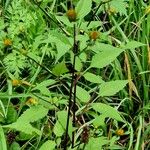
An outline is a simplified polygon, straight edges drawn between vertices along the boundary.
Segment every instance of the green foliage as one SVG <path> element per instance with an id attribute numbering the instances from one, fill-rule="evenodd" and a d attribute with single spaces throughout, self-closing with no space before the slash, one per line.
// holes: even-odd
<path id="1" fill-rule="evenodd" d="M 68 72 L 68 70 L 65 64 L 65 62 L 62 62 L 56 65 L 55 66 L 52 71 L 54 75 L 59 76 L 67 72 Z"/>
<path id="2" fill-rule="evenodd" d="M 24 68 L 26 65 L 25 57 L 19 56 L 18 57 L 16 53 L 15 55 L 15 52 L 11 54 L 9 54 L 5 57 L 3 61 L 4 61 L 4 63 L 6 66 L 7 70 L 13 73 L 15 73 L 13 74 L 17 76 L 22 72 L 20 70 Z"/>
<path id="3" fill-rule="evenodd" d="M 49 149 L 50 150 L 54 150 L 56 145 L 54 141 L 51 141 L 49 140 L 47 141 L 41 146 L 39 150 L 44 150 Z"/>
<path id="4" fill-rule="evenodd" d="M 114 149 L 149 149 L 149 125 L 149 87 L 150 83 L 149 72 L 150 61 L 149 50 L 149 37 L 150 29 L 149 24 L 150 20 L 148 12 L 149 5 L 141 1 L 115 0 L 79 0 L 75 0 L 70 2 L 63 0 L 61 2 L 54 0 L 12 0 L 14 1 L 7 0 L 0 3 L 0 106 L 0 149 L 8 149 L 12 150 L 27 149 L 38 149 L 42 150 L 51 149 L 64 149 L 64 140 L 67 121 L 69 99 L 71 99 L 70 115 L 69 120 L 69 135 L 67 143 L 68 149 L 87 149 L 85 150 Z M 75 22 L 70 22 L 65 12 L 73 6 L 77 14 L 77 18 Z M 99 32 L 99 37 L 95 40 L 90 39 L 90 33 L 93 31 Z M 71 148 L 73 131 L 75 132 L 74 143 L 77 147 Z M 77 49 L 75 65 L 73 67 L 74 54 L 74 48 Z M 72 73 L 74 69 L 76 70 L 73 80 L 73 89 L 71 89 L 72 81 Z M 14 86 L 12 80 L 16 80 L 20 83 Z M 10 129 L 12 133 L 12 141 L 9 141 Z M 73 98 L 75 95 L 76 105 L 73 105 Z M 76 92 L 75 94 L 74 89 L 77 83 Z M 74 35 L 74 26 L 76 30 Z M 116 132 L 121 130 L 121 133 Z"/>
<path id="5" fill-rule="evenodd" d="M 135 41 L 131 41 L 129 42 L 125 45 L 124 46 L 123 48 L 126 49 L 131 49 L 131 50 L 142 46 L 146 46 L 146 45 L 140 42 Z"/>
<path id="6" fill-rule="evenodd" d="M 121 117 L 118 111 L 116 110 L 112 107 L 108 105 L 101 103 L 94 103 L 90 105 L 92 106 L 92 108 L 96 111 L 103 114 L 105 117 L 109 117 L 117 120 L 120 121 L 124 122 L 124 121 Z"/>
<path id="7" fill-rule="evenodd" d="M 77 17 L 80 19 L 83 19 L 91 10 L 92 4 L 92 0 L 80 0 L 77 5 L 76 8 L 77 13 Z"/>
<path id="8" fill-rule="evenodd" d="M 103 51 L 98 53 L 93 56 L 91 63 L 91 67 L 100 68 L 102 68 L 108 65 L 113 61 L 115 60 L 117 56 L 119 56 L 120 53 L 124 51 L 121 49 L 110 46 L 111 50 L 109 49 L 105 50 L 107 51 L 103 50 Z"/>
<path id="9" fill-rule="evenodd" d="M 83 102 L 88 102 L 90 100 L 90 96 L 88 92 L 84 89 L 78 86 L 77 87 L 76 91 L 77 97 L 77 99 L 78 97 L 80 101 Z"/>
<path id="10" fill-rule="evenodd" d="M 20 150 L 21 148 L 17 142 L 13 142 L 10 147 L 10 150 Z"/>
<path id="11" fill-rule="evenodd" d="M 99 94 L 101 96 L 113 96 L 114 95 L 125 87 L 128 82 L 127 80 L 115 80 L 117 81 L 104 82 L 100 85 L 100 89 Z"/>
<path id="12" fill-rule="evenodd" d="M 54 127 L 54 132 L 57 137 L 61 137 L 62 136 L 64 132 L 64 128 L 62 126 L 59 121 L 57 121 Z"/>
<path id="13" fill-rule="evenodd" d="M 57 113 L 58 121 L 60 123 L 61 127 L 59 125 L 60 130 L 59 128 L 59 134 L 58 132 L 57 134 L 55 130 L 55 135 L 56 133 L 57 135 L 60 134 L 59 135 L 63 133 L 62 132 L 61 126 L 63 129 L 65 134 L 65 129 L 67 121 L 67 111 L 60 111 Z M 73 120 L 69 119 L 69 133 L 68 131 L 70 138 L 71 140 L 72 134 L 72 121 Z"/>
<path id="14" fill-rule="evenodd" d="M 95 150 L 102 149 L 102 146 L 106 145 L 110 142 L 104 137 L 101 137 L 97 138 L 91 138 L 85 149 L 88 150 L 97 149 Z"/>
<path id="15" fill-rule="evenodd" d="M 37 129 L 32 126 L 31 125 L 30 123 L 34 122 L 46 116 L 46 115 L 48 111 L 48 110 L 41 105 L 36 105 L 38 106 L 33 106 L 25 111 L 17 120 L 17 121 L 9 125 L 3 126 L 5 127 L 17 130 L 23 132 L 27 134 L 31 134 L 35 133 L 40 135 L 41 134 L 40 130 Z"/>
<path id="16" fill-rule="evenodd" d="M 50 93 L 47 87 L 55 83 L 55 80 L 49 79 L 50 80 L 46 80 L 42 82 L 37 84 L 32 90 L 33 91 L 39 90 L 41 94 L 49 96 L 50 94 Z"/>
<path id="17" fill-rule="evenodd" d="M 89 72 L 86 72 L 84 75 L 85 79 L 90 82 L 95 83 L 100 83 L 105 82 L 101 79 L 103 78 L 99 76 Z"/>
<path id="18" fill-rule="evenodd" d="M 4 132 L 2 127 L 0 125 L 0 149 L 5 150 L 7 150 L 6 140 L 5 137 Z"/>
<path id="19" fill-rule="evenodd" d="M 110 3 L 110 7 L 114 8 L 116 12 L 117 12 L 121 15 L 126 15 L 127 17 L 127 11 L 126 7 L 127 9 L 127 4 L 125 0 L 112 0 Z"/>

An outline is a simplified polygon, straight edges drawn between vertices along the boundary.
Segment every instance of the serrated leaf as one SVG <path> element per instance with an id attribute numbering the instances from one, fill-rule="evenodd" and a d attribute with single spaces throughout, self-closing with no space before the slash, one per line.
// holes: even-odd
<path id="1" fill-rule="evenodd" d="M 47 95 L 49 96 L 50 94 L 50 92 L 47 87 L 55 83 L 56 83 L 56 81 L 51 79 L 47 80 L 46 80 L 36 85 L 37 86 L 33 88 L 32 91 L 37 90 L 39 90 L 42 94 Z"/>
<path id="2" fill-rule="evenodd" d="M 140 42 L 135 41 L 131 41 L 129 42 L 125 45 L 124 46 L 123 48 L 126 49 L 134 49 L 142 46 L 146 46 L 146 45 Z"/>
<path id="3" fill-rule="evenodd" d="M 35 133 L 39 135 L 41 134 L 41 131 L 31 126 L 32 125 L 27 122 L 24 122 L 18 121 L 9 125 L 6 125 L 5 127 L 17 130 L 17 131 L 24 132 L 26 134 L 30 134 L 30 135 Z"/>
<path id="4" fill-rule="evenodd" d="M 75 70 L 80 71 L 82 69 L 83 65 L 80 59 L 78 58 L 80 57 L 76 57 L 75 68 Z M 74 58 L 73 54 L 74 56 L 73 52 L 71 56 L 71 60 L 73 63 L 73 56 Z"/>
<path id="5" fill-rule="evenodd" d="M 46 116 L 48 112 L 48 109 L 47 109 L 41 105 L 36 105 L 38 106 L 33 106 L 29 109 L 26 110 L 17 120 L 17 121 L 28 122 L 33 122 L 38 120 Z"/>
<path id="6" fill-rule="evenodd" d="M 84 89 L 78 86 L 76 88 L 76 95 L 80 100 L 82 102 L 88 102 L 90 99 L 90 94 Z"/>
<path id="7" fill-rule="evenodd" d="M 127 3 L 123 0 L 112 0 L 110 3 L 110 7 L 114 8 L 117 12 L 119 12 L 120 15 L 127 15 L 127 9 L 126 11 Z"/>
<path id="8" fill-rule="evenodd" d="M 71 46 L 62 42 L 59 40 L 58 39 L 56 43 L 57 53 L 55 63 L 57 63 L 60 58 L 67 52 L 68 52 Z"/>
<path id="9" fill-rule="evenodd" d="M 91 67 L 100 68 L 102 68 L 108 65 L 118 57 L 116 56 L 120 56 L 118 55 L 124 50 L 122 50 L 118 48 L 114 48 L 113 50 L 113 46 L 111 50 L 109 50 L 100 52 L 94 55 L 91 62 Z"/>
<path id="10" fill-rule="evenodd" d="M 21 149 L 20 145 L 16 142 L 13 142 L 11 145 L 9 150 L 21 150 Z"/>
<path id="11" fill-rule="evenodd" d="M 88 144 L 86 145 L 85 150 L 100 150 L 103 148 L 101 147 L 109 143 L 109 139 L 108 141 L 107 138 L 103 136 L 96 138 L 91 137 L 89 140 Z"/>
<path id="12" fill-rule="evenodd" d="M 81 60 L 80 61 L 79 57 L 76 57 L 75 69 L 78 71 L 80 71 L 81 70 L 83 66 Z"/>
<path id="13" fill-rule="evenodd" d="M 33 136 L 34 135 L 28 134 L 23 133 L 25 132 L 20 132 L 18 136 L 19 141 L 25 141 L 30 140 Z"/>
<path id="14" fill-rule="evenodd" d="M 91 10 L 92 4 L 92 0 L 80 0 L 77 4 L 76 10 L 77 12 L 77 16 L 79 19 L 83 19 Z"/>
<path id="15" fill-rule="evenodd" d="M 57 66 L 56 64 L 52 71 L 54 75 L 59 76 L 69 71 L 66 66 L 64 61 L 60 62 L 62 63 L 58 63 Z"/>
<path id="16" fill-rule="evenodd" d="M 91 21 L 90 25 L 87 27 L 88 23 L 89 22 L 84 22 L 82 23 L 80 28 L 83 29 L 87 29 L 85 28 L 90 29 L 91 29 L 99 27 L 102 25 L 102 22 L 98 21 Z"/>
<path id="17" fill-rule="evenodd" d="M 104 82 L 101 77 L 92 73 L 88 72 L 83 75 L 86 80 L 93 83 L 100 83 Z"/>
<path id="18" fill-rule="evenodd" d="M 59 122 L 60 121 L 57 121 L 54 127 L 54 132 L 57 137 L 61 137 L 65 131 L 62 126 Z"/>
<path id="19" fill-rule="evenodd" d="M 101 96 L 113 96 L 114 95 L 125 87 L 128 82 L 127 80 L 117 80 L 115 81 L 105 82 L 100 85 L 100 89 L 99 94 Z"/>
<path id="20" fill-rule="evenodd" d="M 124 121 L 117 110 L 110 106 L 102 103 L 95 103 L 91 104 L 91 107 L 96 111 L 100 113 L 101 113 L 107 117 L 115 119 L 118 121 L 124 122 Z"/>
<path id="21" fill-rule="evenodd" d="M 52 31 L 51 34 L 59 40 L 65 44 L 68 45 L 72 46 L 69 40 L 68 41 L 68 37 L 61 33 L 57 31 Z M 57 44 L 57 43 L 56 42 L 56 44 Z"/>
<path id="22" fill-rule="evenodd" d="M 6 140 L 3 129 L 0 125 L 0 149 L 3 150 L 7 150 Z"/>
<path id="23" fill-rule="evenodd" d="M 64 130 L 65 131 L 67 119 L 67 115 L 68 115 L 67 111 L 60 111 L 57 113 L 58 119 L 58 120 Z M 68 132 L 70 139 L 72 136 L 72 122 L 70 118 L 69 121 L 69 125 Z"/>
<path id="24" fill-rule="evenodd" d="M 40 88 L 49 86 L 55 83 L 57 81 L 50 79 L 46 80 L 44 80 L 44 81 L 36 85 L 37 86 L 32 89 L 33 90 L 40 89 Z"/>
<path id="25" fill-rule="evenodd" d="M 13 106 L 11 104 L 8 108 L 7 117 L 6 122 L 7 120 L 8 125 L 9 124 L 16 121 L 17 117 L 17 112 Z"/>
<path id="26" fill-rule="evenodd" d="M 18 118 L 16 122 L 9 125 L 4 126 L 12 129 L 16 129 L 15 130 L 23 132 L 27 134 L 31 134 L 35 133 L 39 135 L 41 134 L 41 131 L 31 126 L 30 122 L 34 122 L 44 117 L 48 113 L 48 109 L 47 109 L 41 105 L 36 105 L 38 106 L 34 106 L 28 109 Z"/>
<path id="27" fill-rule="evenodd" d="M 73 25 L 66 16 L 56 16 L 56 18 L 68 27 L 73 27 Z"/>
<path id="28" fill-rule="evenodd" d="M 54 142 L 56 141 L 49 140 L 47 141 L 41 146 L 39 150 L 55 150 L 56 143 Z"/>
<path id="29" fill-rule="evenodd" d="M 95 52 L 96 53 L 98 53 L 104 51 L 108 52 L 109 55 L 109 52 L 114 51 L 123 51 L 121 48 L 115 47 L 109 44 L 99 43 L 95 43 L 95 45 L 93 45 L 91 50 Z"/>
<path id="30" fill-rule="evenodd" d="M 95 117 L 94 122 L 93 120 L 93 125 L 96 127 L 102 126 L 103 128 L 105 125 L 105 120 L 106 118 L 105 114 L 101 114 L 101 115 Z"/>

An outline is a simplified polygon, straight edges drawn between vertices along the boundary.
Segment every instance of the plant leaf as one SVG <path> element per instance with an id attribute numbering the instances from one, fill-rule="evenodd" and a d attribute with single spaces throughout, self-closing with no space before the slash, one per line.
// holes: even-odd
<path id="1" fill-rule="evenodd" d="M 26 134 L 30 134 L 30 135 L 35 133 L 39 135 L 41 135 L 41 131 L 31 126 L 32 125 L 27 122 L 19 121 L 16 122 L 9 125 L 4 126 L 4 127 L 14 129 L 18 131 L 23 132 Z"/>
<path id="2" fill-rule="evenodd" d="M 57 53 L 55 63 L 57 63 L 60 58 L 67 52 L 68 52 L 71 46 L 67 44 L 64 43 L 58 39 L 56 43 L 57 51 Z"/>
<path id="3" fill-rule="evenodd" d="M 88 72 L 83 75 L 87 81 L 94 83 L 100 83 L 104 82 L 101 77 L 102 76 L 99 76 L 89 72 Z"/>
<path id="4" fill-rule="evenodd" d="M 105 82 L 100 85 L 100 89 L 99 94 L 101 96 L 113 96 L 114 95 L 125 87 L 128 82 L 127 80 L 117 80 L 115 81 Z"/>
<path id="5" fill-rule="evenodd" d="M 65 131 L 67 119 L 67 114 L 68 116 L 67 111 L 60 111 L 57 113 L 58 119 L 58 120 L 64 130 Z M 72 134 L 72 122 L 70 118 L 69 120 L 69 126 L 68 133 L 71 140 Z"/>
<path id="6" fill-rule="evenodd" d="M 49 140 L 47 141 L 41 146 L 39 150 L 54 150 L 56 145 L 55 141 Z"/>
<path id="7" fill-rule="evenodd" d="M 0 149 L 3 150 L 7 150 L 6 140 L 3 129 L 0 125 Z"/>
<path id="8" fill-rule="evenodd" d="M 79 19 L 83 19 L 91 10 L 92 4 L 92 0 L 80 0 L 77 4 L 76 10 L 77 12 L 77 16 Z"/>
<path id="9" fill-rule="evenodd" d="M 38 106 L 34 106 L 26 110 L 17 120 L 17 121 L 9 125 L 3 126 L 6 127 L 11 128 L 16 130 L 19 131 L 23 132 L 27 134 L 31 134 L 35 133 L 39 135 L 41 134 L 41 131 L 31 126 L 30 122 L 34 122 L 44 117 L 48 113 L 48 109 L 47 109 L 41 105 L 36 105 Z"/>
<path id="10" fill-rule="evenodd" d="M 49 96 L 50 94 L 50 92 L 48 88 L 47 87 L 55 83 L 57 81 L 50 79 L 49 80 L 45 80 L 42 82 L 36 85 L 37 86 L 33 88 L 32 91 L 37 90 L 38 90 L 43 94 Z"/>
<path id="11" fill-rule="evenodd" d="M 112 0 L 110 3 L 110 7 L 114 8 L 116 11 L 120 13 L 120 15 L 126 15 L 127 17 L 127 9 L 126 11 L 127 3 L 123 0 Z"/>
<path id="12" fill-rule="evenodd" d="M 68 72 L 69 71 L 66 66 L 64 61 L 60 62 L 62 63 L 58 63 L 57 66 L 56 64 L 52 71 L 54 75 L 59 76 L 63 74 L 64 73 Z"/>
<path id="13" fill-rule="evenodd" d="M 106 117 L 105 114 L 101 114 L 101 115 L 96 116 L 93 122 L 93 125 L 96 127 L 102 126 L 103 128 L 105 125 L 105 121 Z"/>
<path id="14" fill-rule="evenodd" d="M 48 109 L 47 109 L 41 105 L 36 105 L 38 106 L 33 106 L 25 111 L 17 120 L 18 121 L 25 122 L 29 122 L 27 123 L 31 122 L 34 122 L 46 116 L 48 112 Z"/>
<path id="15" fill-rule="evenodd" d="M 124 50 L 122 50 L 118 48 L 113 48 L 113 46 L 111 50 L 109 50 L 100 52 L 94 55 L 92 59 L 91 66 L 92 67 L 98 68 L 102 68 L 108 65 L 118 57 L 116 56 L 120 56 L 118 55 Z"/>
<path id="16" fill-rule="evenodd" d="M 125 45 L 124 46 L 123 48 L 126 49 L 134 49 L 142 46 L 146 46 L 146 45 L 140 42 L 135 41 L 131 41 L 129 42 Z"/>
<path id="17" fill-rule="evenodd" d="M 80 100 L 82 102 L 88 102 L 90 100 L 90 96 L 88 92 L 84 89 L 78 86 L 75 88 L 77 88 L 76 91 L 76 95 Z"/>
<path id="18" fill-rule="evenodd" d="M 36 85 L 37 86 L 32 89 L 33 90 L 35 90 L 40 89 L 40 88 L 49 86 L 55 83 L 57 81 L 50 79 L 46 80 L 44 80 L 44 81 Z"/>
<path id="19" fill-rule="evenodd" d="M 16 142 L 13 142 L 11 145 L 9 150 L 21 150 L 21 149 L 20 145 Z"/>
<path id="20" fill-rule="evenodd" d="M 62 126 L 59 122 L 60 121 L 57 121 L 54 127 L 54 132 L 57 137 L 61 137 L 63 135 L 64 131 L 63 127 Z"/>
<path id="21" fill-rule="evenodd" d="M 100 150 L 103 148 L 101 147 L 109 143 L 109 139 L 108 141 L 107 138 L 103 136 L 96 138 L 91 137 L 89 140 L 88 144 L 86 146 L 85 150 Z"/>
<path id="22" fill-rule="evenodd" d="M 115 119 L 118 121 L 124 122 L 124 121 L 117 110 L 110 106 L 106 104 L 100 103 L 94 103 L 90 105 L 92 106 L 92 108 L 96 111 L 100 113 L 101 113 L 107 117 Z"/>

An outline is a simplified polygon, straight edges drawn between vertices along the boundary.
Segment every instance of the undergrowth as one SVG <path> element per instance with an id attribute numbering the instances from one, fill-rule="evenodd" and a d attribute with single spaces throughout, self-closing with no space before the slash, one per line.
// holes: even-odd
<path id="1" fill-rule="evenodd" d="M 150 95 L 149 84 L 150 86 L 150 50 L 149 46 L 150 28 L 150 5 L 149 1 L 121 0 L 30 0 L 1 0 L 0 3 L 0 150 L 71 150 L 111 150 L 115 149 L 136 150 L 148 150 L 150 147 L 150 142 L 149 138 L 150 132 L 150 120 L 149 115 L 150 105 L 149 101 Z"/>

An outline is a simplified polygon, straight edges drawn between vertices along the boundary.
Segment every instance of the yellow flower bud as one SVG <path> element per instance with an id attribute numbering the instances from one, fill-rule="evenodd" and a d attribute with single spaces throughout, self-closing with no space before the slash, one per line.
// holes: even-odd
<path id="1" fill-rule="evenodd" d="M 117 12 L 115 8 L 113 7 L 111 7 L 108 9 L 108 13 L 111 14 L 116 14 Z"/>
<path id="2" fill-rule="evenodd" d="M 38 100 L 32 97 L 30 98 L 26 101 L 26 105 L 37 105 L 38 104 Z"/>
<path id="3" fill-rule="evenodd" d="M 124 134 L 124 130 L 123 129 L 120 129 L 116 130 L 116 135 L 121 136 L 125 135 Z"/>
<path id="4" fill-rule="evenodd" d="M 92 33 L 91 31 L 89 35 L 90 39 L 95 40 L 99 37 L 99 32 L 97 31 L 92 31 Z"/>
<path id="5" fill-rule="evenodd" d="M 11 46 L 12 45 L 12 41 L 9 39 L 5 39 L 3 42 L 5 46 Z"/>
<path id="6" fill-rule="evenodd" d="M 69 20 L 72 22 L 76 21 L 77 15 L 76 11 L 74 10 L 76 9 L 69 9 L 66 14 Z"/>
<path id="7" fill-rule="evenodd" d="M 12 81 L 12 85 L 15 86 L 19 86 L 21 83 L 21 81 L 17 79 L 13 79 Z"/>

